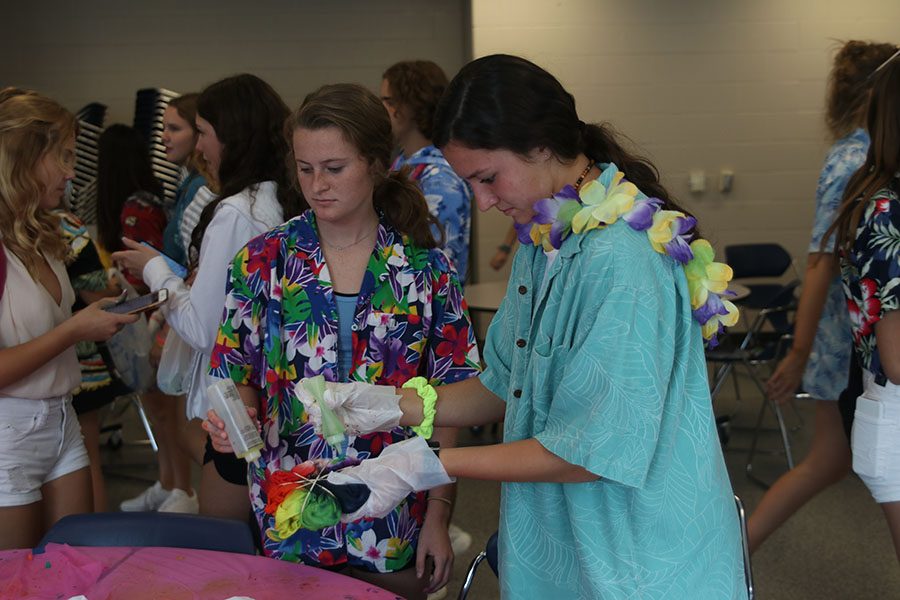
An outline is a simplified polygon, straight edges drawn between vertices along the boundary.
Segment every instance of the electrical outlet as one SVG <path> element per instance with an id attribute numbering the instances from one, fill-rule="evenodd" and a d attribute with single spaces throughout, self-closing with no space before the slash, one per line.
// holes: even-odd
<path id="1" fill-rule="evenodd" d="M 689 190 L 693 193 L 703 193 L 706 189 L 706 185 L 705 172 L 702 170 L 692 170 L 689 175 Z"/>
<path id="2" fill-rule="evenodd" d="M 720 171 L 719 184 L 719 192 L 725 194 L 729 193 L 732 191 L 734 179 L 734 171 L 730 169 L 723 169 Z"/>

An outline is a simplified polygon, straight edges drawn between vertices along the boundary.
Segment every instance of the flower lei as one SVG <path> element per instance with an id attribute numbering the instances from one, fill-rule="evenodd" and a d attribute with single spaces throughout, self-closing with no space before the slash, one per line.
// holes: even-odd
<path id="1" fill-rule="evenodd" d="M 701 326 L 703 336 L 709 347 L 717 346 L 717 337 L 725 328 L 736 324 L 739 314 L 737 307 L 724 296 L 732 295 L 726 290 L 734 272 L 727 264 L 714 262 L 715 252 L 709 242 L 696 236 L 694 229 L 697 220 L 679 211 L 662 210 L 662 199 L 647 197 L 632 183 L 624 179 L 624 174 L 611 162 L 596 180 L 590 181 L 581 188 L 581 193 L 569 184 L 551 197 L 537 201 L 534 206 L 535 215 L 531 223 L 515 225 L 519 240 L 522 244 L 541 246 L 547 251 L 558 249 L 570 233 L 580 234 L 595 229 L 604 229 L 622 217 L 634 231 L 645 231 L 654 250 L 674 259 L 683 265 L 687 279 L 694 318 Z"/>

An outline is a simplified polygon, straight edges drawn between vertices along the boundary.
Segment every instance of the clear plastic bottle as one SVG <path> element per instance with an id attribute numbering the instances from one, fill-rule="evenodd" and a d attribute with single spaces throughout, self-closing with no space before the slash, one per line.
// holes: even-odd
<path id="1" fill-rule="evenodd" d="M 243 402 L 234 383 L 231 379 L 223 379 L 209 386 L 207 392 L 210 402 L 210 406 L 224 422 L 226 432 L 237 457 L 245 459 L 249 463 L 259 459 L 263 443 L 255 425 L 247 413 L 246 406 Z"/>

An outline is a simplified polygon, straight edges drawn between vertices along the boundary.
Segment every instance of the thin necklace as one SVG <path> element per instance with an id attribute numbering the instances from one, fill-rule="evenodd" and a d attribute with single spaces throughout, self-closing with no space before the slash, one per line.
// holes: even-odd
<path id="1" fill-rule="evenodd" d="M 322 242 L 327 246 L 337 251 L 342 251 L 352 247 L 371 237 L 378 229 L 377 224 L 374 229 L 367 234 L 353 242 L 342 246 L 332 244 L 323 238 L 321 231 L 319 233 L 319 237 Z"/>
<path id="2" fill-rule="evenodd" d="M 575 191 L 579 191 L 586 177 L 594 166 L 595 164 L 594 160 L 589 160 L 589 162 L 585 169 L 577 179 L 574 185 Z"/>

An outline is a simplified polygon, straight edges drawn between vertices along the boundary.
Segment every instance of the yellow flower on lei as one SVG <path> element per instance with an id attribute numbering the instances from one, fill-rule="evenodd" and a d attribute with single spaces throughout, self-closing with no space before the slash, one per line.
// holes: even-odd
<path id="1" fill-rule="evenodd" d="M 714 262 L 714 249 L 705 239 L 698 239 L 689 244 L 694 257 L 685 267 L 686 274 L 694 315 L 702 325 L 702 334 L 705 339 L 714 341 L 717 335 L 723 328 L 735 325 L 739 318 L 739 310 L 734 304 L 721 295 L 726 291 L 733 274 L 732 269 L 726 264 Z"/>
<path id="2" fill-rule="evenodd" d="M 619 217 L 632 209 L 638 192 L 637 188 L 632 182 L 622 181 L 625 174 L 614 168 L 605 170 L 598 179 L 589 182 L 580 189 L 580 196 L 583 207 L 572 217 L 572 231 L 577 234 L 587 230 L 610 225 L 616 221 Z"/>
<path id="3" fill-rule="evenodd" d="M 706 303 L 710 291 L 720 294 L 726 291 L 733 274 L 732 269 L 727 264 L 714 262 L 715 254 L 714 250 L 709 242 L 701 238 L 691 242 L 690 247 L 694 257 L 685 267 L 691 298 L 692 308 L 696 309 Z"/>

